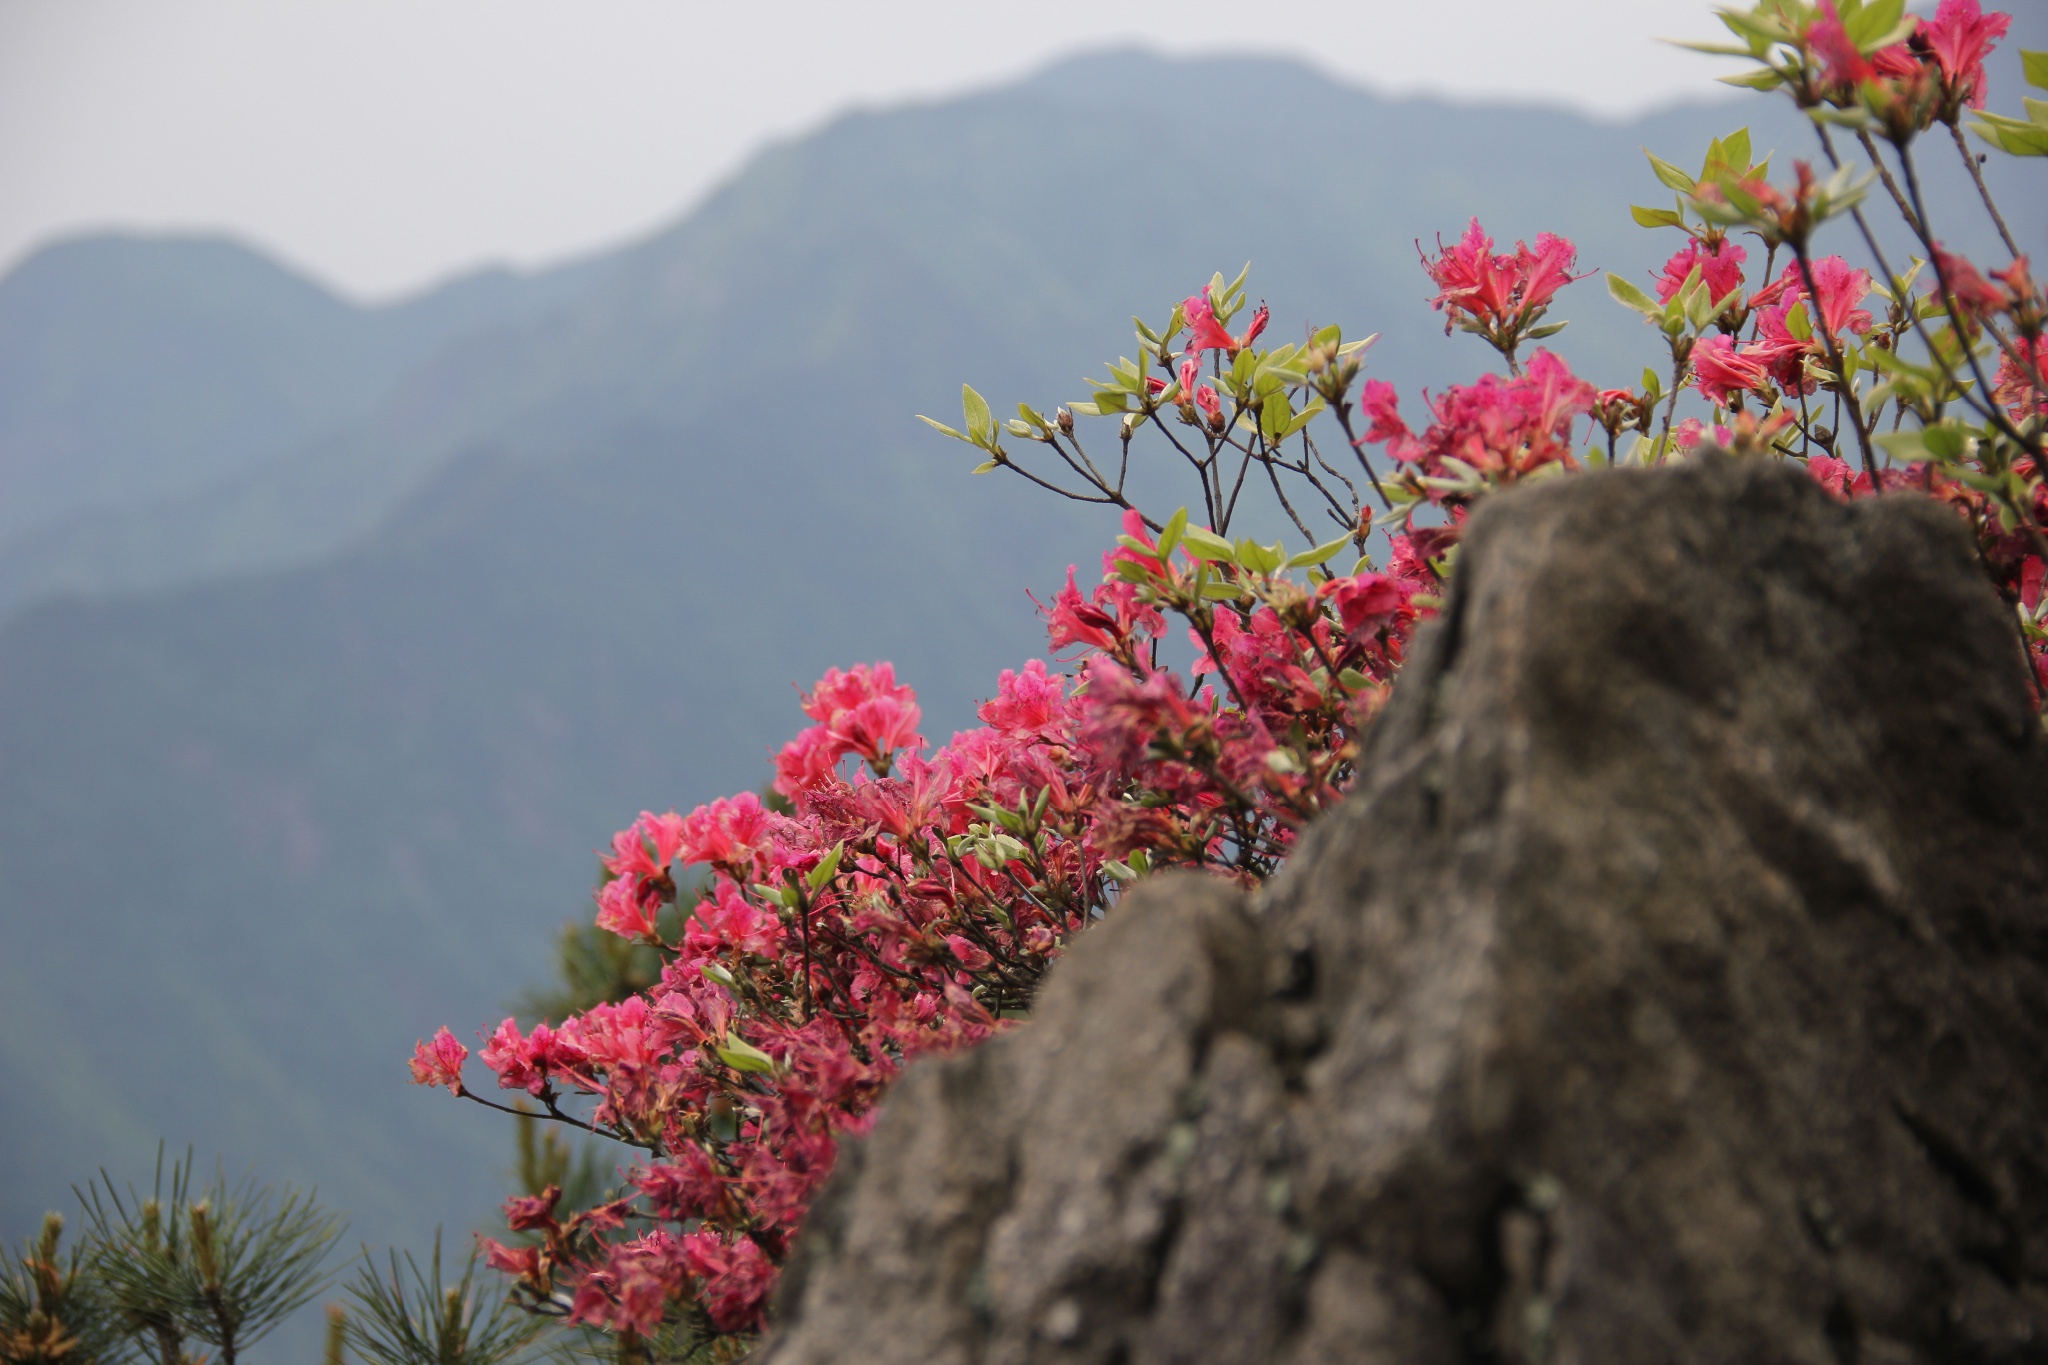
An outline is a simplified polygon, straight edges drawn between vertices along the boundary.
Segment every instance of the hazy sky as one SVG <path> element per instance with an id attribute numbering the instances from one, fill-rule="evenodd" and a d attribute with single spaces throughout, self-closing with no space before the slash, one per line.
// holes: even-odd
<path id="1" fill-rule="evenodd" d="M 618 242 L 673 218 L 765 141 L 806 131 L 844 109 L 940 96 L 1010 78 L 1077 49 L 1138 42 L 1172 53 L 1250 51 L 1298 55 L 1342 77 L 1386 91 L 1564 103 L 1611 116 L 1714 92 L 1718 63 L 1654 41 L 1715 33 L 1710 0 L 758 0 L 745 4 L 676 0 L 0 0 L 0 272 L 51 236 L 109 226 L 230 230 L 360 297 L 384 297 L 482 263 L 538 264 Z M 1228 95 L 1190 90 L 1190 101 Z"/>

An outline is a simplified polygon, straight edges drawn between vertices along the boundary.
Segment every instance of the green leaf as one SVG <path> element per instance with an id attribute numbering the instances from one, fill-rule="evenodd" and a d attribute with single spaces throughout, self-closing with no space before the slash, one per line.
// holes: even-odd
<path id="1" fill-rule="evenodd" d="M 1776 70 L 1767 68 L 1751 73 L 1724 76 L 1717 78 L 1720 83 L 1738 87 L 1761 91 L 1771 91 L 1777 89 L 1785 83 L 1785 77 Z"/>
<path id="2" fill-rule="evenodd" d="M 1208 562 L 1237 563 L 1237 548 L 1229 540 L 1199 526 L 1187 526 L 1182 535 L 1182 544 L 1187 553 L 1196 559 Z"/>
<path id="3" fill-rule="evenodd" d="M 968 437 L 974 443 L 985 447 L 992 446 L 995 440 L 995 426 L 991 410 L 985 399 L 969 385 L 963 384 L 962 389 L 963 409 Z"/>
<path id="4" fill-rule="evenodd" d="M 1692 194 L 1698 185 L 1694 178 L 1675 165 L 1666 161 L 1644 148 L 1644 153 L 1649 160 L 1659 181 L 1668 187 L 1683 193 Z"/>
<path id="5" fill-rule="evenodd" d="M 1247 537 L 1236 543 L 1239 565 L 1252 572 L 1262 574 L 1272 574 L 1287 560 L 1282 543 L 1277 541 L 1272 546 L 1263 546 Z"/>
<path id="6" fill-rule="evenodd" d="M 1642 289 L 1620 276 L 1611 272 L 1606 277 L 1610 295 L 1625 306 L 1651 317 L 1660 317 L 1665 309 Z"/>
<path id="7" fill-rule="evenodd" d="M 1656 209 L 1632 205 L 1630 210 L 1633 220 L 1640 226 L 1651 229 L 1683 226 L 1684 218 L 1682 213 L 1671 209 Z"/>
<path id="8" fill-rule="evenodd" d="M 733 1035 L 727 1035 L 724 1044 L 714 1046 L 718 1057 L 728 1066 L 737 1071 L 760 1074 L 769 1074 L 778 1070 L 778 1064 L 773 1057 Z"/>
<path id="9" fill-rule="evenodd" d="M 2036 51 L 2022 49 L 2020 53 L 2024 81 L 2033 87 L 2048 90 L 2048 51 Z"/>
<path id="10" fill-rule="evenodd" d="M 1925 433 L 1919 430 L 1902 430 L 1897 432 L 1877 434 L 1872 438 L 1875 444 L 1882 448 L 1892 460 L 1901 463 L 1924 462 L 1932 458 L 1932 452 L 1928 448 L 1923 438 Z"/>
<path id="11" fill-rule="evenodd" d="M 2048 129 L 2039 128 L 2028 122 L 1996 114 L 1987 113 L 1980 116 L 1981 121 L 1970 124 L 1970 130 L 1981 138 L 2011 155 L 2020 156 L 2035 156 L 2048 155 Z"/>
<path id="12" fill-rule="evenodd" d="M 983 462 L 974 467 L 970 472 L 975 475 L 983 475 L 1000 467 L 1002 462 L 992 459 Z"/>
<path id="13" fill-rule="evenodd" d="M 929 426 L 950 437 L 965 442 L 973 443 L 967 435 L 930 417 L 919 414 L 917 419 L 924 422 Z"/>
<path id="14" fill-rule="evenodd" d="M 1858 10 L 1842 12 L 1844 29 L 1865 55 L 1910 37 L 1917 24 L 1903 21 L 1905 0 L 1870 0 Z"/>
<path id="15" fill-rule="evenodd" d="M 1314 418 L 1327 409 L 1321 398 L 1316 398 L 1290 420 L 1279 438 L 1285 440 L 1305 429 Z"/>
<path id="16" fill-rule="evenodd" d="M 807 876 L 808 886 L 813 893 L 817 892 L 834 877 L 842 861 L 846 843 L 842 840 L 836 844 L 820 861 Z"/>
<path id="17" fill-rule="evenodd" d="M 1202 584 L 1200 595 L 1206 600 L 1232 600 L 1244 595 L 1244 590 L 1234 582 L 1225 580 Z"/>
<path id="18" fill-rule="evenodd" d="M 1661 378 L 1653 368 L 1645 367 L 1643 374 L 1643 392 L 1653 400 L 1661 396 Z"/>
<path id="19" fill-rule="evenodd" d="M 1220 310 L 1225 303 L 1232 302 L 1235 295 L 1235 302 L 1241 303 L 1244 286 L 1248 276 L 1251 262 L 1247 261 L 1235 277 L 1225 288 L 1216 301 Z"/>
<path id="20" fill-rule="evenodd" d="M 1784 22 L 1761 9 L 1746 12 L 1730 8 L 1720 8 L 1716 15 L 1730 31 L 1751 43 L 1752 51 L 1766 49 L 1772 44 L 1789 42 L 1792 36 Z"/>
<path id="21" fill-rule="evenodd" d="M 1725 163 L 1738 173 L 1748 171 L 1752 154 L 1752 143 L 1749 129 L 1744 127 L 1718 141 Z"/>
<path id="22" fill-rule="evenodd" d="M 1163 560 L 1170 556 L 1177 545 L 1186 529 L 1188 520 L 1188 509 L 1184 506 L 1176 511 L 1165 524 L 1161 532 L 1158 543 L 1158 555 Z"/>
<path id="23" fill-rule="evenodd" d="M 1293 414 L 1284 392 L 1274 391 L 1264 398 L 1260 408 L 1260 430 L 1270 443 L 1281 439 Z"/>
<path id="24" fill-rule="evenodd" d="M 1540 340 L 1554 335 L 1564 330 L 1569 325 L 1568 320 L 1545 325 L 1532 329 L 1525 334 L 1526 338 L 1534 340 Z"/>
<path id="25" fill-rule="evenodd" d="M 1290 557 L 1284 567 L 1290 570 L 1324 564 L 1343 550 L 1352 540 L 1348 534 Z"/>

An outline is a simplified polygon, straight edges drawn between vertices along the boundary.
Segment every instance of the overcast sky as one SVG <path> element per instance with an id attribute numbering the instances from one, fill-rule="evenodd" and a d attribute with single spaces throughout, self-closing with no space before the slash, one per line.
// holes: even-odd
<path id="1" fill-rule="evenodd" d="M 359 298 L 384 298 L 485 263 L 540 264 L 626 240 L 677 216 L 766 141 L 802 133 L 848 108 L 927 99 L 1006 80 L 1073 51 L 1134 42 L 1177 54 L 1252 51 L 1297 55 L 1342 78 L 1384 91 L 1567 104 L 1612 118 L 1678 99 L 1712 97 L 1721 64 L 1654 41 L 1716 33 L 1707 0 L 854 0 L 0 0 L 0 273 L 51 237 L 103 227 L 202 229 L 234 232 Z"/>

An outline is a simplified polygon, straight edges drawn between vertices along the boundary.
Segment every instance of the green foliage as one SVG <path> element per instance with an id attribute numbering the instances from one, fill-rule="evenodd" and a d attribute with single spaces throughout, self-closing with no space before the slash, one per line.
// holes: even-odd
<path id="1" fill-rule="evenodd" d="M 146 1341 L 162 1365 L 184 1365 L 191 1340 L 216 1347 L 222 1365 L 233 1365 L 240 1350 L 260 1339 L 329 1284 L 323 1265 L 346 1221 L 320 1207 L 308 1191 L 257 1185 L 250 1175 L 231 1185 L 221 1170 L 204 1186 L 196 1181 L 191 1152 L 165 1169 L 160 1148 L 155 1181 L 147 1199 L 130 1186 L 125 1197 L 106 1173 L 79 1194 L 91 1226 L 90 1265 L 120 1326 L 130 1335 Z"/>
<path id="2" fill-rule="evenodd" d="M 75 1245 L 68 1253 L 59 1252 L 64 1220 L 55 1212 L 46 1215 L 39 1237 L 16 1253 L 0 1244 L 0 1365 L 118 1365 L 132 1355 L 97 1280 L 92 1276 L 84 1247 Z"/>
<path id="3" fill-rule="evenodd" d="M 358 1360 L 375 1365 L 501 1365 L 532 1349 L 549 1326 L 547 1319 L 528 1314 L 507 1299 L 503 1281 L 494 1278 L 483 1287 L 476 1284 L 477 1253 L 472 1249 L 458 1281 L 444 1284 L 440 1235 L 437 1231 L 428 1268 L 424 1272 L 409 1253 L 390 1252 L 388 1274 L 380 1273 L 366 1251 L 356 1279 L 346 1287 L 357 1311 L 349 1315 L 333 1314 L 342 1341 Z"/>

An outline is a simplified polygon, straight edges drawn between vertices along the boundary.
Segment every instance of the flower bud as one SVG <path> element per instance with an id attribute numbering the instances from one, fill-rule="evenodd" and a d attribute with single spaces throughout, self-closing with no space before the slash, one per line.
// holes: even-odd
<path id="1" fill-rule="evenodd" d="M 1063 406 L 1057 409 L 1055 421 L 1058 428 L 1062 434 L 1071 435 L 1074 429 L 1074 422 L 1072 414 L 1066 407 Z"/>

